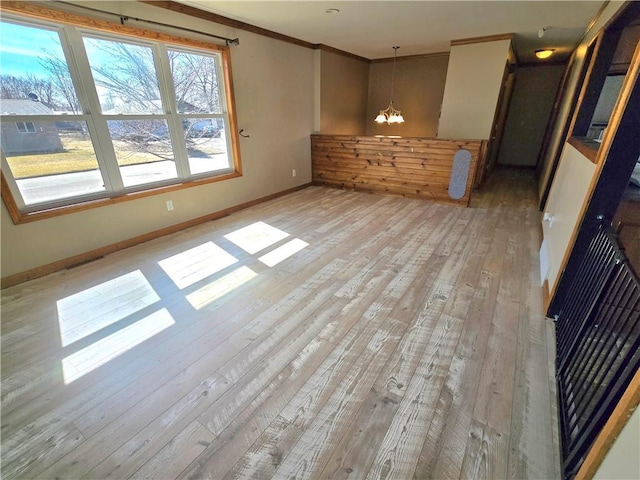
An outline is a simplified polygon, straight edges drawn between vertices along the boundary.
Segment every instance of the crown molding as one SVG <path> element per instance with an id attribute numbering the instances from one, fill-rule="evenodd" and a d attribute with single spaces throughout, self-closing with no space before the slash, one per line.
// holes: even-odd
<path id="1" fill-rule="evenodd" d="M 403 56 L 398 56 L 397 61 L 418 59 L 425 58 L 432 58 L 436 57 L 449 56 L 450 52 L 446 51 L 444 52 L 439 52 L 423 54 L 418 54 Z M 394 59 L 394 57 L 383 57 L 385 58 L 372 59 L 369 63 L 381 63 L 392 62 Z"/>
<path id="2" fill-rule="evenodd" d="M 494 35 L 477 37 L 461 39 L 451 40 L 451 46 L 454 46 L 470 44 L 490 42 L 504 40 L 513 40 L 515 33 L 506 33 Z"/>
<path id="3" fill-rule="evenodd" d="M 136 0 L 140 3 L 146 4 L 204 20 L 234 28 L 310 49 L 317 50 L 322 50 L 365 62 L 369 62 L 368 58 L 363 57 L 332 47 L 322 44 L 315 44 L 244 22 L 236 20 L 211 12 L 207 11 L 188 5 L 169 0 Z"/>

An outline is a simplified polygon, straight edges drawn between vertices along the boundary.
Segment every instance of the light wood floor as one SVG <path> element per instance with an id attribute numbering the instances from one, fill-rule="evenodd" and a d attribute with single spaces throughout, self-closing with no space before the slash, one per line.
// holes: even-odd
<path id="1" fill-rule="evenodd" d="M 350 478 L 420 479 L 435 478 L 559 478 L 554 389 L 549 379 L 553 329 L 543 315 L 538 263 L 539 221 L 530 171 L 497 171 L 467 209 L 421 201 L 312 187 L 207 224 L 112 254 L 103 259 L 2 291 L 2 478 Z"/>

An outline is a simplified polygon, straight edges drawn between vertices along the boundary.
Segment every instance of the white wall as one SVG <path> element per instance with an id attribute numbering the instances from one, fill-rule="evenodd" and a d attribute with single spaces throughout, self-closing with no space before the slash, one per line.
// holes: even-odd
<path id="1" fill-rule="evenodd" d="M 240 45 L 231 47 L 232 65 L 238 123 L 252 138 L 241 138 L 240 145 L 244 177 L 195 187 L 21 225 L 13 225 L 4 204 L 1 208 L 2 250 L 1 255 L 3 277 L 37 267 L 156 230 L 309 182 L 311 178 L 310 137 L 314 123 L 314 51 L 287 43 L 178 14 L 137 2 L 92 2 L 92 7 L 222 35 L 240 38 Z M 165 202 L 173 199 L 175 210 L 167 213 Z M 291 169 L 297 169 L 297 176 L 292 178 Z"/>
<path id="2" fill-rule="evenodd" d="M 556 173 L 553 179 L 547 202 L 544 211 L 554 216 L 554 220 L 552 224 L 543 221 L 543 234 L 548 250 L 548 283 L 550 291 L 553 290 L 561 269 L 565 253 L 573 247 L 571 240 L 573 231 L 577 224 L 581 220 L 580 213 L 590 194 L 590 187 L 596 172 L 596 166 L 588 159 L 567 142 L 563 148 Z M 624 3 L 616 1 L 610 3 L 599 18 L 597 22 L 585 37 L 577 52 L 577 62 L 572 73 L 572 77 L 578 76 L 589 43 Z M 568 116 L 568 106 L 560 115 Z"/>
<path id="3" fill-rule="evenodd" d="M 489 139 L 505 67 L 509 54 L 510 40 L 496 41 L 452 46 L 449 59 L 442 109 L 438 129 L 438 138 L 451 139 Z"/>
<path id="4" fill-rule="evenodd" d="M 549 267 L 547 276 L 550 290 L 553 288 L 560 272 L 564 255 L 588 193 L 590 184 L 596 169 L 596 165 L 586 158 L 570 144 L 566 144 L 563 152 L 546 207 L 544 211 L 553 217 L 552 221 L 543 221 L 543 235 L 547 246 Z"/>
<path id="5" fill-rule="evenodd" d="M 598 19 L 596 23 L 586 35 L 582 42 L 576 49 L 574 56 L 574 62 L 564 89 L 564 97 L 561 99 L 556 127 L 551 136 L 547 155 L 542 159 L 542 163 L 539 167 L 539 197 L 541 200 L 549 182 L 553 181 L 552 175 L 553 161 L 556 157 L 558 153 L 563 147 L 563 137 L 562 139 L 563 127 L 569 122 L 571 122 L 571 118 L 568 118 L 571 105 L 571 97 L 578 94 L 581 85 L 578 85 L 579 81 L 580 73 L 584 65 L 585 57 L 589 44 L 594 38 L 599 31 L 616 13 L 626 2 L 619 1 L 611 1 L 606 7 Z"/>
<path id="6" fill-rule="evenodd" d="M 579 213 L 589 194 L 596 170 L 596 166 L 573 147 L 566 142 L 559 162 L 558 169 L 552 184 L 545 210 L 555 216 L 553 225 L 549 226 L 548 222 L 543 222 L 544 241 L 549 244 L 549 286 L 552 290 L 557 279 L 565 252 L 572 248 L 571 235 L 577 223 L 582 220 Z M 640 413 L 637 408 L 600 466 L 594 477 L 596 479 L 640 479 L 640 462 L 638 454 L 640 450 Z M 588 44 L 624 3 L 616 1 L 609 3 L 593 28 L 588 32 L 583 42 L 578 48 L 578 62 L 576 68 L 580 67 Z M 577 75 L 576 71 L 571 75 Z"/>
<path id="7" fill-rule="evenodd" d="M 640 408 L 637 408 L 612 446 L 610 450 L 594 476 L 594 480 L 640 479 Z"/>
<path id="8" fill-rule="evenodd" d="M 539 183 L 538 188 L 540 201 L 549 183 L 553 181 L 552 175 L 553 165 L 553 161 L 564 146 L 563 129 L 572 120 L 569 117 L 573 96 L 578 94 L 581 85 L 579 85 L 580 73 L 584 65 L 587 49 L 587 45 L 582 45 L 577 48 L 572 57 L 570 71 L 566 73 L 570 76 L 565 80 L 564 95 L 560 101 L 555 128 L 551 133 L 545 157 L 541 158 L 541 162 L 538 166 L 538 170 Z"/>

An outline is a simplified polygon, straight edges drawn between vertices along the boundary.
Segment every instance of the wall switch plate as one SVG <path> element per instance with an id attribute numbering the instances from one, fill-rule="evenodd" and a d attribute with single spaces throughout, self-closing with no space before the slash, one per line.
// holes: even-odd
<path id="1" fill-rule="evenodd" d="M 173 200 L 167 200 L 166 203 L 167 210 L 170 211 L 174 210 Z"/>
<path id="2" fill-rule="evenodd" d="M 296 177 L 296 171 L 294 168 L 292 171 L 292 177 Z"/>

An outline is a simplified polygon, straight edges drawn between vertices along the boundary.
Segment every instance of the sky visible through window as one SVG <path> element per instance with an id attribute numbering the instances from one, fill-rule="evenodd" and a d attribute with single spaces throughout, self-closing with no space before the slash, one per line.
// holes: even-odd
<path id="1" fill-rule="evenodd" d="M 71 26 L 52 26 L 32 23 L 9 16 L 0 19 L 0 113 L 4 126 L 10 122 L 13 127 L 9 140 L 5 142 L 4 129 L 2 151 L 7 160 L 19 209 L 36 211 L 39 204 L 69 204 L 91 197 L 105 196 L 130 188 L 173 183 L 177 180 L 227 173 L 233 168 L 227 144 L 229 119 L 224 110 L 224 84 L 219 83 L 221 53 L 207 50 L 200 52 L 186 46 L 167 48 L 158 42 L 80 30 Z M 100 141 L 111 142 L 113 149 L 94 149 L 97 132 L 104 133 Z M 24 117 L 33 117 L 41 135 L 27 136 L 33 131 L 26 126 Z M 72 115 L 85 115 L 86 119 L 74 120 Z M 94 104 L 96 92 L 99 105 Z M 99 165 L 100 155 L 105 163 Z M 90 73 L 85 70 L 87 60 Z"/>
<path id="2" fill-rule="evenodd" d="M 8 23 L 3 21 L 0 25 L 0 68 L 3 74 L 18 76 L 29 73 L 42 78 L 48 77 L 48 72 L 42 65 L 38 58 L 45 56 L 45 50 L 58 58 L 64 58 L 57 32 Z M 30 49 L 24 48 L 25 45 L 32 45 Z"/>
<path id="3" fill-rule="evenodd" d="M 2 99 L 23 99 L 34 93 L 40 101 L 48 108 L 58 113 L 79 112 L 79 106 L 75 91 L 71 83 L 71 78 L 58 33 L 53 30 L 8 23 L 3 21 L 0 25 L 0 67 L 2 75 Z"/>

